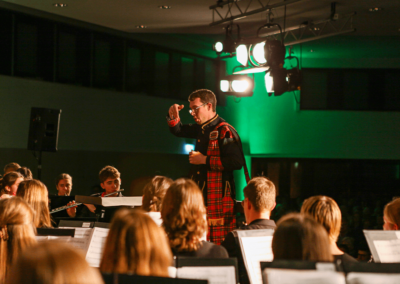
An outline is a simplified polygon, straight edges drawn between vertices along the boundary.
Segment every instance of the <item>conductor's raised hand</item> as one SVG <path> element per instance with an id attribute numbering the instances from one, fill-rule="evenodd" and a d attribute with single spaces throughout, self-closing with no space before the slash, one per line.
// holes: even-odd
<path id="1" fill-rule="evenodd" d="M 183 109 L 184 107 L 184 105 L 181 105 L 176 104 L 172 105 L 169 109 L 169 117 L 172 119 L 180 118 L 179 115 L 179 111 Z"/>

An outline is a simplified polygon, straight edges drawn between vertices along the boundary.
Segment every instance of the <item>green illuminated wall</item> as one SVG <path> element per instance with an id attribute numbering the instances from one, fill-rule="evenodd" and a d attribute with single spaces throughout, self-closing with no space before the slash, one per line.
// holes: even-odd
<path id="1" fill-rule="evenodd" d="M 293 93 L 286 93 L 279 97 L 273 96 L 269 97 L 265 90 L 263 74 L 255 74 L 254 96 L 243 98 L 236 104 L 234 97 L 228 97 L 226 106 L 219 112 L 237 128 L 245 145 L 246 154 L 250 157 L 287 157 L 347 159 L 400 159 L 400 112 L 319 111 L 306 111 L 300 110 Z M 329 38 L 294 46 L 294 55 L 301 57 L 302 67 L 313 68 L 400 68 L 400 57 L 398 53 L 398 38 L 377 38 L 344 36 Z M 239 65 L 235 58 L 227 60 L 227 73 L 231 73 L 233 67 Z M 239 184 L 243 187 L 245 183 L 242 175 L 238 173 Z M 300 94 L 296 92 L 296 97 L 300 99 Z"/>

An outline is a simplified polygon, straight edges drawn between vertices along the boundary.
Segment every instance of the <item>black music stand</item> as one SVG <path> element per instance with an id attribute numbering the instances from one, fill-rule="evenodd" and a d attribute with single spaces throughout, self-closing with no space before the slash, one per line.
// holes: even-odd
<path id="1" fill-rule="evenodd" d="M 130 284 L 135 283 L 158 284 L 208 284 L 208 280 L 179 279 L 175 278 L 164 277 L 144 276 L 139 275 L 117 274 L 112 274 L 102 273 L 103 279 L 106 284 Z"/>

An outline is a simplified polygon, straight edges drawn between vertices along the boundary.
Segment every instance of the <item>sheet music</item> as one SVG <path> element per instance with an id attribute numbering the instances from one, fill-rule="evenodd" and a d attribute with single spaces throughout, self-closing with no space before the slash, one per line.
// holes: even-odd
<path id="1" fill-rule="evenodd" d="M 39 242 L 51 240 L 57 240 L 63 242 L 68 242 L 68 241 L 73 238 L 70 236 L 37 236 L 35 237 L 37 241 L 38 242 Z"/>
<path id="2" fill-rule="evenodd" d="M 397 240 L 374 240 L 373 242 L 377 251 L 380 261 L 380 262 L 385 263 L 396 263 L 400 262 L 400 239 L 395 239 Z"/>
<path id="3" fill-rule="evenodd" d="M 241 245 L 243 258 L 249 277 L 250 283 L 255 284 L 262 284 L 262 276 L 261 272 L 260 261 L 273 261 L 272 244 L 272 236 L 256 236 L 254 237 L 239 237 Z"/>
<path id="4" fill-rule="evenodd" d="M 346 284 L 345 280 L 345 276 L 341 273 L 337 272 L 326 271 L 308 270 L 299 270 L 277 269 L 265 269 L 263 274 L 268 284 L 322 284 L 320 283 L 329 284 Z"/>
<path id="5" fill-rule="evenodd" d="M 87 252 L 86 256 L 86 260 L 89 264 L 90 266 L 95 267 L 99 267 L 100 265 L 102 255 L 105 242 L 108 235 L 109 230 L 108 228 L 104 228 L 94 227 L 90 243 Z"/>
<path id="6" fill-rule="evenodd" d="M 194 266 L 192 267 L 184 267 L 178 268 L 176 272 L 177 278 L 195 279 L 204 280 L 208 280 L 208 284 L 236 284 L 235 275 L 235 266 L 226 266 L 204 267 Z"/>
<path id="7" fill-rule="evenodd" d="M 74 227 L 75 231 L 75 237 L 68 241 L 70 244 L 79 249 L 83 250 L 86 255 L 89 246 L 92 233 L 93 229 L 91 228 Z M 60 227 L 61 229 L 65 228 L 66 229 L 72 229 L 69 227 Z"/>
<path id="8" fill-rule="evenodd" d="M 347 284 L 378 284 L 376 283 L 385 284 L 396 284 L 400 283 L 400 273 L 398 274 L 373 273 L 358 273 L 352 272 L 347 275 Z"/>

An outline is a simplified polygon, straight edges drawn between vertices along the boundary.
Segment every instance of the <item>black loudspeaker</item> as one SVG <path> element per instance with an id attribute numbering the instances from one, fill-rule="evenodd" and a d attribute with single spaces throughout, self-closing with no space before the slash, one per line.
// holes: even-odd
<path id="1" fill-rule="evenodd" d="M 61 109 L 55 109 L 37 108 L 31 107 L 30 123 L 28 141 L 28 150 L 36 151 L 43 152 L 41 151 L 53 152 L 57 152 L 58 138 L 60 117 L 61 113 Z"/>

